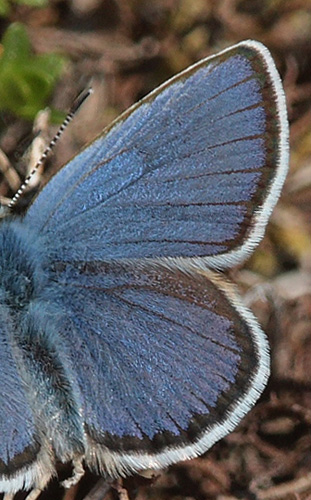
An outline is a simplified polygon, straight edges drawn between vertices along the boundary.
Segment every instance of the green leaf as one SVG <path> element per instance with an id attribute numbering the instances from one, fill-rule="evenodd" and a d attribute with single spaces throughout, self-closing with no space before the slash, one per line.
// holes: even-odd
<path id="1" fill-rule="evenodd" d="M 57 125 L 58 124 L 62 123 L 65 119 L 67 115 L 65 114 L 67 113 L 58 110 L 54 108 L 50 108 L 51 113 L 50 118 L 50 122 Z"/>
<path id="2" fill-rule="evenodd" d="M 0 57 L 0 111 L 9 111 L 21 117 L 29 120 L 33 120 L 38 111 L 46 107 L 47 101 L 51 94 L 58 79 L 63 71 L 66 60 L 63 56 L 53 53 L 41 55 L 33 55 L 31 51 L 31 47 L 25 27 L 19 23 L 14 23 L 8 29 L 4 35 L 2 45 L 3 51 Z"/>
<path id="3" fill-rule="evenodd" d="M 48 80 L 54 85 L 55 81 L 59 78 L 64 68 L 66 62 L 66 58 L 58 54 L 52 53 L 48 53 L 50 54 L 46 54 L 38 55 L 32 62 L 32 69 L 40 74 L 44 73 L 44 77 Z"/>
<path id="4" fill-rule="evenodd" d="M 8 28 L 5 33 L 2 41 L 3 51 L 1 59 L 1 64 L 5 65 L 11 62 L 11 63 L 15 64 L 19 61 L 23 62 L 24 60 L 29 58 L 30 54 L 31 48 L 27 32 L 24 26 L 20 23 L 12 23 Z"/>
<path id="5" fill-rule="evenodd" d="M 46 7 L 48 4 L 48 0 L 15 0 L 15 3 L 25 5 L 32 7 L 38 7 L 38 8 L 42 7 Z"/>
<path id="6" fill-rule="evenodd" d="M 10 10 L 10 6 L 8 0 L 0 0 L 0 16 L 2 16 L 4 17 L 8 15 Z"/>
<path id="7" fill-rule="evenodd" d="M 11 9 L 12 2 L 13 3 L 20 5 L 25 5 L 30 7 L 41 8 L 48 6 L 49 0 L 16 0 L 11 2 L 8 0 L 0 0 L 0 16 L 5 17 L 9 16 Z"/>

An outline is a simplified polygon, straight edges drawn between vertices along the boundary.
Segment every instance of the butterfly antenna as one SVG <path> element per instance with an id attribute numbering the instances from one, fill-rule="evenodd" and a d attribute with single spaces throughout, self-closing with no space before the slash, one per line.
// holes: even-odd
<path id="1" fill-rule="evenodd" d="M 69 124 L 73 119 L 76 113 L 84 102 L 93 92 L 92 88 L 88 88 L 88 89 L 84 91 L 77 97 L 65 119 L 61 125 L 59 129 L 49 144 L 34 167 L 19 188 L 7 206 L 7 209 L 10 210 L 16 205 L 16 203 L 26 188 L 29 183 L 31 179 L 38 169 L 46 160 L 65 130 Z"/>

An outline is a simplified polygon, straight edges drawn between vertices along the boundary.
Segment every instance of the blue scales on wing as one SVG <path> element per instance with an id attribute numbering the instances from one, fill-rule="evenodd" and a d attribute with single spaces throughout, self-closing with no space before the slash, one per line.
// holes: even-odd
<path id="1" fill-rule="evenodd" d="M 0 355 L 1 377 L 0 406 L 0 483 L 3 476 L 14 476 L 17 466 L 21 463 L 29 466 L 35 461 L 40 450 L 40 446 L 37 435 L 32 411 L 25 393 L 25 386 L 20 377 L 19 371 L 13 351 L 12 338 L 12 333 L 13 329 L 8 312 L 2 304 L 1 309 L 2 324 L 0 331 Z"/>
<path id="2" fill-rule="evenodd" d="M 171 270 L 158 265 L 145 267 L 119 263 L 72 263 L 56 262 L 51 273 L 60 307 L 65 309 L 63 333 L 70 344 L 71 354 L 81 393 L 83 415 L 87 437 L 86 460 L 89 465 L 112 475 L 142 468 L 163 466 L 180 459 L 198 455 L 236 425 L 256 398 L 267 378 L 268 370 L 265 341 L 260 345 L 261 333 L 255 322 L 251 327 L 243 316 L 243 307 L 239 313 L 229 300 L 233 288 L 213 273 L 189 275 L 175 269 Z M 260 370 L 262 379 L 255 381 Z"/>
<path id="3" fill-rule="evenodd" d="M 267 200 L 270 190 L 280 190 L 280 178 L 285 176 L 286 167 L 281 169 L 279 104 L 276 95 L 275 82 L 268 69 L 265 53 L 245 44 L 195 65 L 157 89 L 124 114 L 96 140 L 61 170 L 48 184 L 32 205 L 26 217 L 40 231 L 44 232 L 60 258 L 65 260 L 80 259 L 82 255 L 91 260 L 160 257 L 216 257 L 217 267 L 225 267 L 234 262 L 234 257 L 222 258 L 247 243 L 255 227 L 257 232 L 250 247 L 255 245 L 262 235 L 263 228 L 277 196 L 272 200 Z M 242 260 L 237 253 L 236 260 Z M 206 264 L 212 265 L 211 258 Z"/>

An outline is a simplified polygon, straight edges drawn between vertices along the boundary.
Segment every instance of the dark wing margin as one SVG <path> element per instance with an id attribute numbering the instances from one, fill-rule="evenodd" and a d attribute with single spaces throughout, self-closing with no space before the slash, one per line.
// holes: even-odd
<path id="1" fill-rule="evenodd" d="M 98 260 L 144 258 L 165 258 L 177 260 L 180 265 L 191 265 L 224 269 L 246 258 L 262 237 L 269 216 L 279 196 L 288 169 L 288 129 L 285 99 L 280 79 L 269 51 L 258 42 L 246 41 L 199 62 L 162 85 L 123 114 L 96 140 L 64 167 L 41 192 L 26 215 L 26 220 L 46 236 L 47 242 L 60 259 L 67 261 L 82 259 L 87 247 L 88 260 Z"/>
<path id="2" fill-rule="evenodd" d="M 265 337 L 252 314 L 244 308 L 235 293 L 233 286 L 212 271 L 190 274 L 158 265 L 145 268 L 140 265 L 113 263 L 70 263 L 58 262 L 53 269 L 55 285 L 60 304 L 66 311 L 67 325 L 64 332 L 71 346 L 82 401 L 81 406 L 87 438 L 85 461 L 90 467 L 110 476 L 123 475 L 147 468 L 162 468 L 174 462 L 200 455 L 234 428 L 253 405 L 263 390 L 269 374 L 268 344 Z"/>

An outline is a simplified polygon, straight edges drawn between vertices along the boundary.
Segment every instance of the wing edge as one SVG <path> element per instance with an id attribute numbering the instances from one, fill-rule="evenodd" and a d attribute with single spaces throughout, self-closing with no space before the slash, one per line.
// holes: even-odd
<path id="1" fill-rule="evenodd" d="M 247 40 L 230 47 L 217 54 L 217 57 L 231 50 L 241 47 L 251 48 L 259 54 L 266 65 L 267 71 L 271 79 L 271 83 L 273 87 L 280 130 L 279 138 L 280 138 L 278 149 L 279 157 L 276 167 L 276 175 L 268 191 L 268 194 L 262 205 L 255 212 L 253 218 L 253 227 L 246 239 L 242 242 L 240 246 L 225 253 L 214 256 L 183 258 L 184 257 L 172 258 L 163 258 L 160 260 L 170 262 L 182 269 L 188 269 L 192 267 L 199 270 L 206 270 L 206 268 L 220 270 L 224 270 L 244 262 L 254 250 L 262 239 L 270 216 L 280 196 L 289 168 L 289 126 L 287 114 L 286 98 L 281 79 L 273 59 L 268 49 L 260 42 L 253 40 Z"/>
<path id="2" fill-rule="evenodd" d="M 25 490 L 38 489 L 43 490 L 47 484 L 48 484 L 52 477 L 56 476 L 56 470 L 54 464 L 53 452 L 50 449 L 47 443 L 42 446 L 35 460 L 30 464 L 23 466 L 14 473 L 6 476 L 5 474 L 0 475 L 0 492 L 5 493 L 14 494 L 21 490 Z"/>

